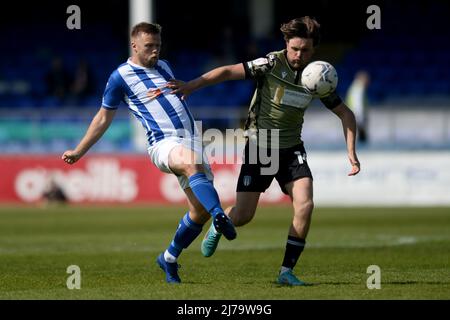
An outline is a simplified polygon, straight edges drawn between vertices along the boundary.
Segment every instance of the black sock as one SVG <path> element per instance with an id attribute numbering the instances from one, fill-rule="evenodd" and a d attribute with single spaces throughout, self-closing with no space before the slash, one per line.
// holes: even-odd
<path id="1" fill-rule="evenodd" d="M 297 262 L 304 248 L 305 244 L 305 239 L 299 238 L 292 236 L 288 236 L 288 241 L 287 239 L 285 254 L 282 266 L 288 268 L 293 269 Z"/>

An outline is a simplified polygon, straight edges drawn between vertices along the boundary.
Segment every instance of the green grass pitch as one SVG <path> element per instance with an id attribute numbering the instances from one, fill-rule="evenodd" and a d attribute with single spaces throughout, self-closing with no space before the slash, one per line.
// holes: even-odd
<path id="1" fill-rule="evenodd" d="M 287 300 L 320 299 L 450 299 L 450 208 L 316 208 L 306 247 L 295 270 L 300 278 L 312 284 L 308 287 L 281 287 L 274 282 L 283 257 L 286 236 L 291 217 L 290 206 L 268 206 L 258 208 L 255 219 L 248 225 L 238 229 L 238 238 L 233 241 L 222 240 L 215 255 L 210 258 L 203 258 L 199 249 L 204 232 L 180 257 L 182 285 L 167 285 L 163 274 L 155 262 L 156 257 L 169 244 L 185 208 L 172 206 L 162 207 L 83 207 L 22 208 L 0 207 L 0 299 L 230 299 Z M 65 272 L 69 265 L 78 265 L 81 270 L 81 290 L 69 290 L 65 283 L 70 274 Z M 381 268 L 381 289 L 368 289 L 366 285 L 368 276 L 367 267 L 375 264 Z"/>

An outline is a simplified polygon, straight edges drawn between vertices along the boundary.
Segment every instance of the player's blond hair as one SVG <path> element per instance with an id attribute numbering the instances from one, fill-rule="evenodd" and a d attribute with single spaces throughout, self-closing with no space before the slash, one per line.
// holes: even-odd
<path id="1" fill-rule="evenodd" d="M 162 30 L 162 28 L 159 24 L 153 23 L 142 22 L 140 23 L 139 23 L 134 26 L 133 27 L 131 31 L 131 37 L 133 38 L 137 36 L 141 32 L 149 34 L 160 34 Z"/>

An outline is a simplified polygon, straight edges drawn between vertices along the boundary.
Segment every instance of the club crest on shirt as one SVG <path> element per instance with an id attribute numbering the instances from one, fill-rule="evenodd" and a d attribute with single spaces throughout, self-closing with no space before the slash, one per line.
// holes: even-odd
<path id="1" fill-rule="evenodd" d="M 287 76 L 287 72 L 286 71 L 282 71 L 281 74 L 281 75 L 283 79 Z"/>
<path id="2" fill-rule="evenodd" d="M 162 93 L 163 95 L 163 90 L 160 88 L 153 88 L 149 90 L 148 89 L 147 96 L 151 99 L 155 99 L 161 95 Z"/>

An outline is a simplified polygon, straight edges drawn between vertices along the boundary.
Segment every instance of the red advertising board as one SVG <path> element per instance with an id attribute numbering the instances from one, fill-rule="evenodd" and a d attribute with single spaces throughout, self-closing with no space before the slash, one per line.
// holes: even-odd
<path id="1" fill-rule="evenodd" d="M 185 197 L 174 175 L 163 173 L 152 164 L 148 156 L 144 155 L 89 155 L 73 165 L 69 165 L 62 161 L 59 155 L 51 155 L 43 156 L 31 155 L 17 156 L 0 156 L 0 202 L 17 203 L 34 203 L 40 201 L 51 179 L 58 184 L 72 203 L 181 203 L 185 201 Z M 239 172 L 239 165 L 223 164 L 213 164 L 214 184 L 223 202 L 232 202 L 235 197 L 236 182 Z M 264 194 L 261 200 L 265 202 L 278 202 L 286 199 L 276 184 L 272 184 L 271 188 Z"/>

